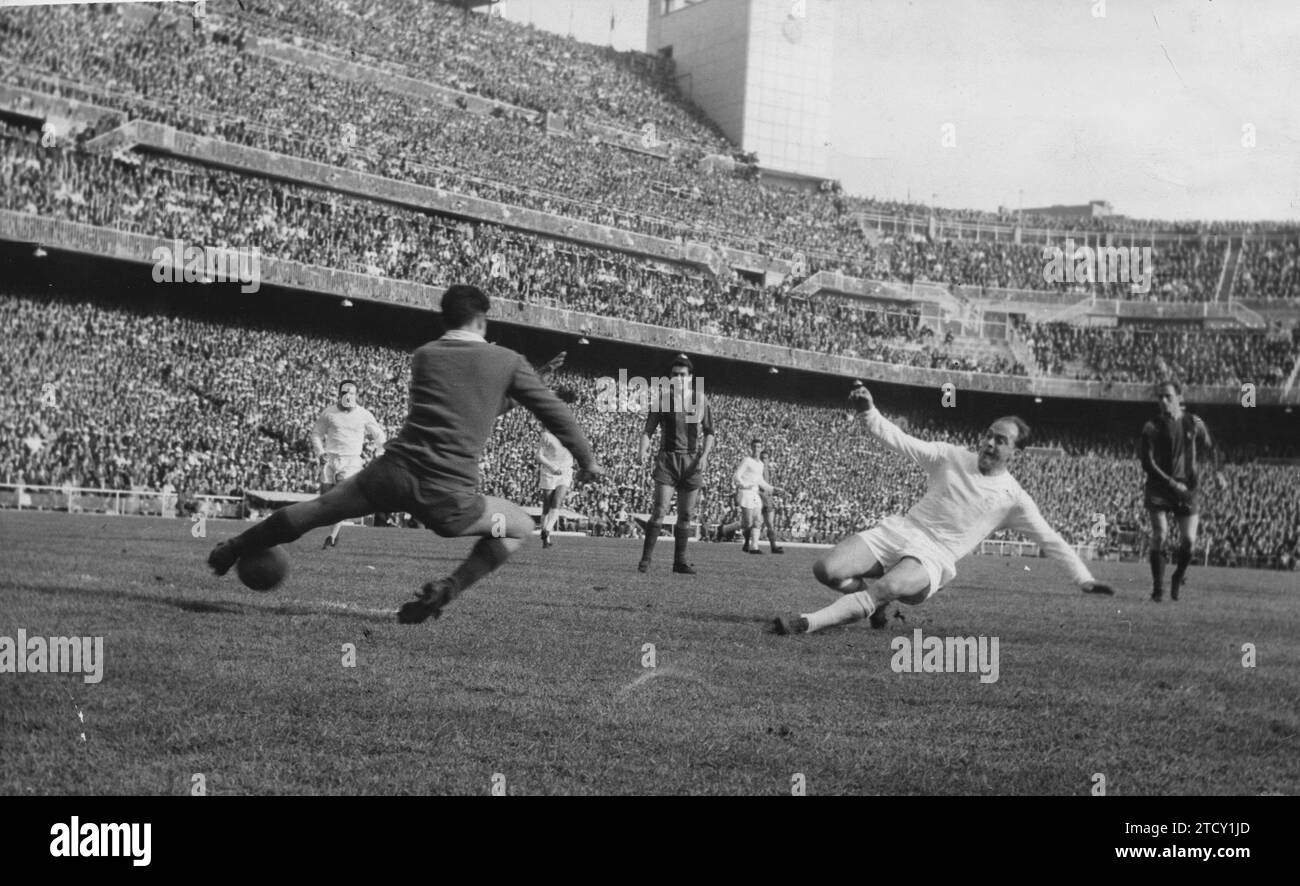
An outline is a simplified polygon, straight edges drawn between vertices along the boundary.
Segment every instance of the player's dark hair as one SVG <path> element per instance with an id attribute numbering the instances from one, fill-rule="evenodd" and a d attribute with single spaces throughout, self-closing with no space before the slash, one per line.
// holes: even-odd
<path id="1" fill-rule="evenodd" d="M 678 354 L 669 365 L 669 372 L 671 373 L 672 369 L 678 366 L 684 366 L 692 375 L 694 371 L 693 365 L 689 357 L 684 354 Z"/>
<path id="2" fill-rule="evenodd" d="M 1181 397 L 1183 392 L 1180 383 L 1175 380 L 1171 379 L 1159 382 L 1155 387 L 1154 392 L 1157 396 L 1166 387 L 1172 388 L 1177 396 Z"/>
<path id="3" fill-rule="evenodd" d="M 359 392 L 359 386 L 357 382 L 351 379 L 345 379 L 339 383 L 338 392 L 341 396 L 344 388 L 350 385 L 357 389 Z"/>
<path id="4" fill-rule="evenodd" d="M 476 317 L 485 315 L 489 312 L 491 304 L 490 299 L 482 290 L 475 286 L 464 284 L 456 284 L 446 290 L 441 300 L 440 308 L 444 324 L 447 329 L 460 329 L 472 322 Z"/>
<path id="5" fill-rule="evenodd" d="M 1017 438 L 1015 444 L 1017 450 L 1024 449 L 1028 442 L 1031 436 L 1031 429 L 1027 423 L 1018 416 L 1013 415 L 1000 418 L 997 420 L 1008 422 L 1014 425 L 1017 429 Z"/>

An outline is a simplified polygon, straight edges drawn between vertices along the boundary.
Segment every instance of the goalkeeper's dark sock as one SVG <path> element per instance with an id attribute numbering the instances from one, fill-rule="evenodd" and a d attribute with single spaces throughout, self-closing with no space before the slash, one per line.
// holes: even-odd
<path id="1" fill-rule="evenodd" d="M 1162 550 L 1157 548 L 1150 551 L 1149 556 L 1150 567 L 1153 580 L 1153 589 L 1162 589 L 1164 585 L 1164 558 Z"/>
<path id="2" fill-rule="evenodd" d="M 674 564 L 684 564 L 687 545 L 689 537 L 689 528 L 681 524 L 675 524 L 673 532 L 674 536 Z"/>
<path id="3" fill-rule="evenodd" d="M 293 506 L 278 510 L 266 519 L 232 539 L 232 544 L 239 555 L 243 556 L 251 552 L 262 550 L 298 539 L 308 527 L 301 529 L 297 528 L 292 514 Z"/>
<path id="4" fill-rule="evenodd" d="M 467 558 L 453 573 L 450 578 L 454 585 L 451 598 L 500 567 L 509 559 L 511 552 L 504 539 L 483 537 L 478 540 Z"/>
<path id="5" fill-rule="evenodd" d="M 1193 553 L 1191 545 L 1185 544 L 1181 544 L 1177 549 L 1175 553 L 1175 569 L 1172 578 L 1172 583 L 1180 585 L 1190 564 Z"/>
<path id="6" fill-rule="evenodd" d="M 643 546 L 642 562 L 650 562 L 654 548 L 658 540 L 662 527 L 662 523 L 658 522 L 647 522 L 645 529 L 645 536 Z"/>

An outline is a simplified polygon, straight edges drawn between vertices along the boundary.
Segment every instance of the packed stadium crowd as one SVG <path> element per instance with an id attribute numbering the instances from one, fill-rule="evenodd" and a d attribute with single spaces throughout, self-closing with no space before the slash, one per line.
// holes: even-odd
<path id="1" fill-rule="evenodd" d="M 163 158 L 151 158 L 138 165 L 75 150 L 40 147 L 34 136 L 0 123 L 0 207 L 206 245 L 261 249 L 263 255 L 437 285 L 457 280 L 490 286 L 502 295 L 646 323 L 835 354 L 924 366 L 947 365 L 945 347 L 927 341 L 914 310 L 903 313 L 868 308 L 846 297 L 798 298 L 785 287 L 750 285 L 735 276 L 692 275 L 668 265 L 483 224 L 459 222 L 268 180 L 245 180 L 229 172 L 205 169 Z M 961 368 L 993 372 L 1025 370 L 1001 358 Z"/>
<path id="2" fill-rule="evenodd" d="M 1145 382 L 1152 378 L 1176 378 L 1193 384 L 1278 386 L 1287 382 L 1300 352 L 1300 326 L 1286 331 L 1169 331 L 1129 327 L 1112 328 L 1077 326 L 1064 323 L 1045 323 L 1030 326 L 1027 344 L 1032 348 L 1039 368 L 1048 374 L 1088 381 Z"/>
<path id="3" fill-rule="evenodd" d="M 1233 288 L 1234 295 L 1239 298 L 1261 298 L 1271 300 L 1295 298 L 1300 289 L 1300 238 L 1282 241 L 1246 240 L 1243 244 Z"/>
<path id="4" fill-rule="evenodd" d="M 174 489 L 182 509 L 198 495 L 240 495 L 249 490 L 315 491 L 319 470 L 307 440 L 311 426 L 343 377 L 358 380 L 361 401 L 393 434 L 405 418 L 409 354 L 381 341 L 344 338 L 322 319 L 221 321 L 176 309 L 146 311 L 88 301 L 6 294 L 0 298 L 0 323 L 10 334 L 0 368 L 11 382 L 0 396 L 0 483 L 126 489 Z M 924 476 L 863 433 L 849 432 L 842 401 L 793 404 L 714 384 L 708 388 L 718 426 L 718 445 L 708 467 L 701 518 L 706 525 L 721 522 L 731 509 L 732 473 L 753 436 L 764 442 L 774 483 L 790 490 L 778 503 L 782 535 L 810 541 L 833 541 L 855 528 L 909 507 L 924 491 Z M 1108 533 L 1141 524 L 1140 469 L 1132 453 L 1133 442 L 1111 428 L 1082 426 L 1039 428 L 1033 443 L 1063 450 L 1055 456 L 1025 455 L 1016 476 L 1068 541 L 1095 542 L 1096 513 L 1105 514 Z M 1295 546 L 1300 530 L 1300 500 L 1295 495 L 1295 468 L 1234 462 L 1225 466 L 1229 489 L 1208 499 L 1202 534 L 1209 540 L 1211 559 L 1269 562 Z M 611 529 L 622 512 L 645 515 L 649 504 L 648 467 L 635 459 L 642 416 L 597 409 L 595 376 L 560 369 L 549 383 L 575 392 L 574 409 L 610 479 L 573 491 L 568 507 Z M 483 458 L 484 491 L 528 504 L 536 501 L 535 452 L 541 434 L 537 420 L 518 408 L 502 417 Z M 880 403 L 886 413 L 915 435 L 971 447 L 987 416 L 936 418 L 902 404 Z M 1229 427 L 1221 431 L 1229 461 L 1258 452 L 1239 448 Z M 1295 456 L 1295 441 L 1272 454 Z"/>
<path id="5" fill-rule="evenodd" d="M 1199 220 L 1195 221 L 1133 218 L 1108 212 L 1091 215 L 1075 214 L 1064 220 L 1060 215 L 1038 213 L 1002 207 L 996 212 L 963 208 L 938 207 L 919 202 L 867 198 L 854 196 L 854 207 L 896 217 L 904 224 L 910 222 L 923 228 L 932 217 L 938 222 L 996 226 L 1011 232 L 1016 226 L 1036 231 L 1125 234 L 1129 232 L 1156 232 L 1194 236 L 1216 236 L 1258 234 L 1280 231 L 1300 233 L 1300 226 L 1293 222 L 1277 221 Z"/>
<path id="6" fill-rule="evenodd" d="M 832 199 L 811 198 L 695 168 L 696 151 L 669 162 L 586 138 L 554 136 L 516 114 L 484 115 L 450 108 L 364 82 L 304 69 L 246 51 L 243 36 L 220 41 L 176 33 L 172 28 L 147 28 L 121 17 L 72 7 L 36 16 L 16 11 L 0 16 L 0 61 L 3 80 L 38 89 L 69 90 L 32 72 L 45 72 L 82 86 L 75 97 L 92 98 L 132 116 L 314 160 L 437 187 L 445 187 L 595 221 L 631 222 L 641 232 L 756 248 L 765 240 L 771 252 L 840 253 L 849 258 L 866 247 L 859 228 Z M 235 114 L 229 102 L 232 94 L 241 97 Z"/>
<path id="7" fill-rule="evenodd" d="M 359 2 L 300 0 L 254 0 L 237 7 L 236 2 L 214 4 L 214 8 L 237 15 L 254 28 L 289 37 L 307 37 L 333 47 L 364 53 L 374 58 L 395 57 L 402 59 L 407 75 L 530 109 L 554 112 L 637 131 L 646 123 L 654 124 L 663 139 L 687 139 L 717 150 L 727 150 L 725 138 L 713 122 L 685 101 L 677 87 L 671 62 L 641 53 L 615 51 L 537 29 L 423 0 L 363 0 Z"/>
<path id="8" fill-rule="evenodd" d="M 904 365 L 1023 375 L 1027 368 L 1007 355 L 978 359 L 954 357 L 919 320 L 915 310 L 888 309 L 842 296 L 799 297 L 788 287 L 751 284 L 734 274 L 688 273 L 676 266 L 489 225 L 461 222 L 281 182 L 247 178 L 162 157 L 145 157 L 137 163 L 63 147 L 43 148 L 32 131 L 0 123 L 0 207 L 209 245 L 260 248 L 263 255 L 436 285 L 458 280 L 491 286 L 505 296 L 661 326 Z M 1142 380 L 1166 366 L 1185 383 L 1231 383 L 1236 379 L 1276 385 L 1288 378 L 1295 348 L 1261 335 L 1197 332 L 1151 334 L 1143 341 L 1155 348 L 1132 349 L 1133 334 L 1056 325 L 1035 331 L 1033 347 L 1041 372 L 1108 381 Z"/>
<path id="9" fill-rule="evenodd" d="M 0 14 L 0 75 L 5 81 L 95 100 L 139 117 L 311 159 L 660 236 L 724 244 L 781 257 L 804 253 L 809 271 L 832 269 L 859 276 L 995 287 L 1073 290 L 1120 298 L 1199 301 L 1215 297 L 1224 262 L 1224 244 L 1197 238 L 1153 243 L 1153 278 L 1149 294 L 1124 283 L 1069 284 L 1044 281 L 1041 244 L 961 240 L 891 238 L 882 248 L 865 236 L 852 214 L 866 207 L 912 213 L 917 205 L 884 203 L 830 192 L 804 195 L 697 168 L 699 149 L 674 152 L 670 160 L 630 152 L 590 137 L 555 136 L 516 113 L 484 115 L 418 100 L 371 82 L 313 71 L 263 57 L 251 48 L 253 33 L 304 34 L 344 51 L 387 57 L 398 46 L 413 60 L 410 73 L 447 86 L 577 118 L 585 113 L 633 131 L 648 122 L 668 133 L 683 133 L 721 153 L 729 149 L 692 106 L 677 97 L 668 66 L 647 56 L 614 53 L 440 4 L 402 1 L 400 10 L 373 3 L 326 15 L 315 4 L 261 3 L 244 12 L 231 3 L 223 22 L 194 29 L 186 17 L 162 10 L 152 25 L 98 8 Z M 1243 293 L 1294 298 L 1295 240 L 1243 250 L 1238 278 Z M 1120 227 L 1089 218 L 1078 231 L 1141 231 L 1143 223 Z M 988 213 L 936 210 L 942 217 L 981 218 Z M 1214 230 L 1247 231 L 1248 227 L 1225 225 Z M 228 97 L 242 96 L 233 110 Z"/>
<path id="10" fill-rule="evenodd" d="M 1143 258 L 1143 273 L 1151 273 L 1145 284 L 1137 280 L 1138 268 L 1129 269 L 1129 280 L 1078 282 L 1050 282 L 1045 275 L 1044 245 L 1066 250 L 1067 242 L 1017 243 L 1010 241 L 979 241 L 891 236 L 884 239 L 873 270 L 875 276 L 906 281 L 929 281 L 979 287 L 1030 290 L 1061 290 L 1114 299 L 1151 299 L 1167 302 L 1207 301 L 1214 296 L 1223 264 L 1223 248 L 1203 245 L 1196 241 L 1166 241 L 1145 245 L 1151 249 L 1149 263 Z M 1140 250 L 1144 244 L 1133 244 Z"/>

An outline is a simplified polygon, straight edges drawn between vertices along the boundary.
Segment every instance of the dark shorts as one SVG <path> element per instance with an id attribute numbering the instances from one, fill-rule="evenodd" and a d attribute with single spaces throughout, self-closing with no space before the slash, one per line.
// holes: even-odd
<path id="1" fill-rule="evenodd" d="M 459 537 L 482 516 L 486 509 L 486 497 L 473 492 L 440 487 L 435 480 L 420 479 L 401 461 L 386 455 L 372 460 L 355 478 L 358 487 L 378 512 L 408 512 L 429 529 L 444 537 Z"/>
<path id="2" fill-rule="evenodd" d="M 703 484 L 702 472 L 690 469 L 690 465 L 695 461 L 696 455 L 661 451 L 656 460 L 652 478 L 656 484 L 672 486 L 679 490 L 693 491 L 699 489 Z"/>
<path id="3" fill-rule="evenodd" d="M 1171 512 L 1177 517 L 1200 514 L 1200 497 L 1199 490 L 1195 489 L 1190 490 L 1186 496 L 1180 495 L 1171 489 L 1146 486 L 1144 492 L 1144 506 L 1149 510 Z"/>

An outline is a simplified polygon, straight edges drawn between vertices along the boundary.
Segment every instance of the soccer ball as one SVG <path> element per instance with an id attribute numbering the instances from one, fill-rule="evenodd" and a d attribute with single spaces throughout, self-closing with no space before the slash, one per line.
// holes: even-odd
<path id="1" fill-rule="evenodd" d="M 237 573 L 241 582 L 250 589 L 257 591 L 270 591 L 280 585 L 287 576 L 290 568 L 289 558 L 280 546 L 275 546 L 265 550 L 240 557 L 237 563 Z"/>

